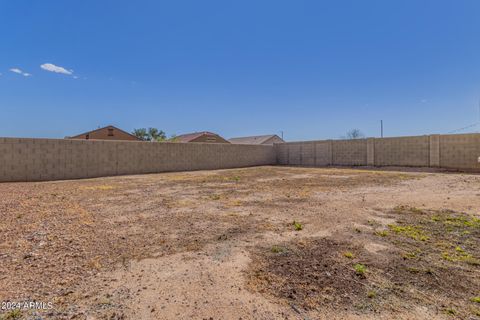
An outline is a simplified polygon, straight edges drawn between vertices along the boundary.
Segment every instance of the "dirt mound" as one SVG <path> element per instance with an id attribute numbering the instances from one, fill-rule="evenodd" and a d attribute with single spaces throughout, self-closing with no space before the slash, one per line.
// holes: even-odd
<path id="1" fill-rule="evenodd" d="M 464 214 L 446 210 L 440 211 L 424 211 L 409 207 L 397 207 L 385 217 L 394 218 L 395 223 L 384 225 L 379 224 L 368 231 L 352 230 L 350 234 L 336 235 L 334 239 L 352 239 L 342 241 L 326 238 L 298 241 L 268 248 L 261 248 L 252 253 L 253 261 L 248 279 L 249 288 L 291 305 L 294 309 L 298 307 L 307 313 L 313 310 L 334 309 L 342 312 L 347 310 L 356 313 L 386 312 L 392 314 L 416 308 L 423 308 L 435 314 L 443 314 L 464 319 L 480 317 L 479 303 L 480 287 L 480 247 L 480 219 Z M 373 242 L 383 250 L 377 252 L 367 251 L 364 245 Z"/>
<path id="2" fill-rule="evenodd" d="M 314 309 L 320 306 L 335 306 L 340 307 L 354 304 L 358 302 L 358 297 L 366 295 L 366 290 L 367 279 L 361 274 L 357 274 L 352 267 L 350 259 L 343 258 L 342 253 L 347 254 L 354 248 L 347 243 L 341 243 L 324 238 L 307 242 L 301 241 L 284 246 L 275 246 L 269 249 L 263 247 L 263 252 L 259 250 L 254 260 L 255 267 L 249 279 L 249 285 L 261 292 L 267 292 L 278 298 L 286 299 L 289 303 L 307 310 Z M 355 247 L 356 251 L 360 251 L 361 247 Z"/>

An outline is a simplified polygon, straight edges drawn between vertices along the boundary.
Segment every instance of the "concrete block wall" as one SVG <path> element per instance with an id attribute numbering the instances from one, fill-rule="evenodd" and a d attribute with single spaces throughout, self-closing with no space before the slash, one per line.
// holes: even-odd
<path id="1" fill-rule="evenodd" d="M 439 167 L 453 169 L 480 171 L 480 134 L 458 134 L 389 138 L 375 138 L 351 140 L 330 140 L 284 143 L 272 146 L 195 143 L 164 143 L 113 141 L 0 138 L 0 182 L 11 181 L 37 181 L 86 178 L 118 175 L 210 169 L 216 169 L 278 164 L 285 165 L 326 166 L 331 165 Z"/>
<path id="2" fill-rule="evenodd" d="M 351 166 L 360 165 L 367 165 L 367 139 L 357 139 L 355 140 L 340 140 L 332 141 L 332 164 L 339 165 L 353 165 Z"/>
<path id="3" fill-rule="evenodd" d="M 429 136 L 418 136 L 414 137 L 402 137 L 388 138 L 374 139 L 374 165 L 381 166 L 405 166 L 428 167 L 429 165 L 430 154 L 429 143 Z"/>
<path id="4" fill-rule="evenodd" d="M 120 175 L 176 171 L 231 168 L 264 165 L 271 165 L 276 163 L 276 154 L 273 146 L 196 143 L 189 144 L 179 143 L 164 143 L 117 141 L 83 140 L 38 139 L 0 138 L 0 182 L 13 181 L 38 181 L 85 178 Z"/>
<path id="5" fill-rule="evenodd" d="M 438 142 L 439 148 L 439 166 L 444 168 L 463 169 L 480 171 L 480 165 L 479 161 L 480 153 L 480 134 L 464 134 L 460 135 L 441 135 Z"/>
<path id="6" fill-rule="evenodd" d="M 350 140 L 330 140 L 295 142 L 279 144 L 275 144 L 277 156 L 277 163 L 283 165 L 326 166 L 330 165 L 367 166 L 400 166 L 423 167 L 437 167 L 453 169 L 480 171 L 480 134 L 468 134 L 440 135 L 386 138 L 374 138 Z"/>

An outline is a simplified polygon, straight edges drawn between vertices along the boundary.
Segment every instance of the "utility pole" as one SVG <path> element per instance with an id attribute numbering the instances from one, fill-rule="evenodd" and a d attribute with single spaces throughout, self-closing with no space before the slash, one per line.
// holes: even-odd
<path id="1" fill-rule="evenodd" d="M 381 130 L 381 138 L 383 138 L 383 120 L 380 120 Z"/>
<path id="2" fill-rule="evenodd" d="M 280 131 L 282 140 L 283 140 L 284 136 L 284 131 Z"/>

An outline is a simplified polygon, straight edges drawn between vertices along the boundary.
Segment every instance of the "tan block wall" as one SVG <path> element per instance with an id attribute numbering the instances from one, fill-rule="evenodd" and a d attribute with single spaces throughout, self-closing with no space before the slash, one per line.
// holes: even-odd
<path id="1" fill-rule="evenodd" d="M 463 134 L 461 135 L 441 135 L 439 138 L 439 154 L 440 152 L 439 162 L 440 166 L 446 168 L 472 169 L 476 171 L 480 171 L 480 163 L 478 162 L 480 155 L 480 134 Z"/>
<path id="2" fill-rule="evenodd" d="M 334 165 L 367 165 L 367 139 L 356 139 L 354 140 L 337 140 L 333 141 L 332 148 L 333 157 L 332 157 Z"/>
<path id="3" fill-rule="evenodd" d="M 429 167 L 437 167 L 455 169 L 480 171 L 480 165 L 478 161 L 480 156 L 480 134 L 458 134 L 454 135 L 439 135 L 384 138 L 374 138 L 351 140 L 334 140 L 310 141 L 275 144 L 275 148 L 277 155 L 277 163 L 283 165 L 295 165 L 316 166 L 339 165 L 400 166 Z"/>
<path id="4" fill-rule="evenodd" d="M 438 135 L 375 139 L 311 141 L 275 144 L 274 146 L 255 145 L 200 143 L 164 143 L 117 141 L 34 139 L 0 138 L 0 182 L 9 181 L 37 181 L 84 178 L 119 175 L 194 170 L 231 168 L 274 164 L 316 166 L 339 165 L 410 166 L 425 166 L 480 171 L 480 134 L 464 134 L 460 135 Z"/>
<path id="5" fill-rule="evenodd" d="M 117 141 L 81 140 L 31 139 L 0 138 L 0 181 L 37 181 L 84 178 L 119 175 L 192 170 L 232 168 L 262 165 L 271 165 L 276 163 L 276 154 L 273 146 L 250 145 L 214 144 L 201 143 L 191 144 Z"/>
<path id="6" fill-rule="evenodd" d="M 375 158 L 374 165 L 381 166 L 417 166 L 415 167 L 429 166 L 430 151 L 429 148 L 429 136 L 416 136 L 414 137 L 407 137 L 385 138 L 374 139 L 375 143 L 374 152 Z"/>
<path id="7" fill-rule="evenodd" d="M 333 141 L 329 140 L 325 141 L 316 141 L 315 143 L 316 155 L 316 166 L 323 166 L 330 165 L 333 163 L 332 152 Z"/>

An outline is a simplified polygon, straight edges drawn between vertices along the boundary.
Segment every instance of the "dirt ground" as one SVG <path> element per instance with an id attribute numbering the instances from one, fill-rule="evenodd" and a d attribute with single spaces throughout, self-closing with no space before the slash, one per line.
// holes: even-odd
<path id="1" fill-rule="evenodd" d="M 242 169 L 171 173 L 50 182 L 0 184 L 0 303 L 0 319 L 332 319 L 480 319 L 480 176 L 474 174 L 332 168 L 264 167 Z M 51 303 L 49 307 L 6 310 L 11 303 L 24 302 Z"/>

